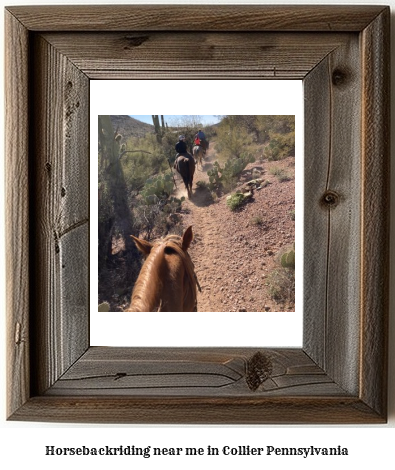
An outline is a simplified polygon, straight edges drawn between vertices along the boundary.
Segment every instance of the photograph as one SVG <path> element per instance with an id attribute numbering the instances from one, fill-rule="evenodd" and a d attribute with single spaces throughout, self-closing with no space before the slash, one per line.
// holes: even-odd
<path id="1" fill-rule="evenodd" d="M 98 115 L 98 310 L 116 312 L 295 312 L 295 115 L 241 115 Z"/>

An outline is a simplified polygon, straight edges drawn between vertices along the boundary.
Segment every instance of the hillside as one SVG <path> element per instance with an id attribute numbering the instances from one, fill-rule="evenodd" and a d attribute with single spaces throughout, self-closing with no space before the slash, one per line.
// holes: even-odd
<path id="1" fill-rule="evenodd" d="M 283 276 L 285 271 L 280 268 L 279 257 L 283 252 L 291 249 L 295 239 L 295 157 L 289 157 L 281 161 L 251 163 L 243 172 L 239 182 L 239 187 L 253 178 L 253 170 L 260 173 L 259 177 L 268 182 L 263 189 L 253 191 L 253 198 L 238 210 L 232 212 L 226 204 L 227 195 L 220 196 L 214 204 L 207 189 L 196 187 L 196 182 L 204 180 L 213 160 L 213 145 L 202 170 L 198 169 L 195 175 L 194 192 L 192 199 L 186 201 L 183 216 L 183 227 L 193 226 L 194 240 L 189 251 L 203 292 L 198 294 L 198 311 L 294 311 L 294 303 L 285 298 L 277 301 L 272 298 L 271 291 L 278 286 L 279 276 Z M 180 183 L 179 195 L 183 195 L 185 191 Z M 284 181 L 279 175 L 288 176 Z"/>
<path id="2" fill-rule="evenodd" d="M 116 130 L 122 135 L 125 140 L 130 137 L 142 137 L 148 133 L 154 133 L 154 126 L 140 121 L 133 118 L 127 115 L 111 115 L 110 117 L 114 130 Z"/>

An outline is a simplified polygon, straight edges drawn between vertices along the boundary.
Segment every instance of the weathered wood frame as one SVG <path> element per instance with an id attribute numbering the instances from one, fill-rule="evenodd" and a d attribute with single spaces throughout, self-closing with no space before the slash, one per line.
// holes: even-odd
<path id="1" fill-rule="evenodd" d="M 6 179 L 7 253 L 7 419 L 18 420 L 83 422 L 178 423 L 384 423 L 387 416 L 387 361 L 389 198 L 389 7 L 375 6 L 103 6 L 10 7 L 6 9 Z M 89 193 L 89 83 L 90 79 L 180 78 L 187 79 L 304 79 L 305 95 L 305 235 L 304 344 L 302 349 L 262 349 L 254 367 L 255 349 L 113 348 L 89 347 Z"/>

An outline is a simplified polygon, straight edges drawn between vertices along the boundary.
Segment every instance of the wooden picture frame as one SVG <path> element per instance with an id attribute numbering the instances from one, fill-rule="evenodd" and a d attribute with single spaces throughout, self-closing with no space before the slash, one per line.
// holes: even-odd
<path id="1" fill-rule="evenodd" d="M 7 415 L 9 420 L 114 423 L 303 423 L 385 423 L 387 418 L 387 339 L 389 250 L 389 7 L 376 6 L 71 6 L 10 7 L 6 9 L 6 190 L 7 244 Z M 305 187 L 304 336 L 302 349 L 210 348 L 127 348 L 89 347 L 89 81 L 97 79 L 181 79 L 303 79 L 305 103 Z"/>

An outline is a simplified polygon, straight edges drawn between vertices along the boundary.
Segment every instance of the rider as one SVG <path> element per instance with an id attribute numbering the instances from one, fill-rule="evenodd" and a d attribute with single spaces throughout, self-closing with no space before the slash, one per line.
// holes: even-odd
<path id="1" fill-rule="evenodd" d="M 187 147 L 184 134 L 179 136 L 179 141 L 176 143 L 175 148 L 176 152 L 179 154 L 183 154 L 187 153 Z"/>
<path id="2" fill-rule="evenodd" d="M 180 155 L 181 155 L 185 156 L 189 158 L 193 158 L 191 154 L 188 153 L 187 148 L 186 140 L 185 135 L 180 135 L 179 137 L 179 141 L 176 143 L 175 148 L 175 149 L 177 153 L 176 158 Z"/>
<path id="3" fill-rule="evenodd" d="M 201 130 L 199 130 L 195 136 L 195 142 L 197 145 L 201 145 L 205 152 L 208 148 L 209 144 L 203 131 Z"/>

